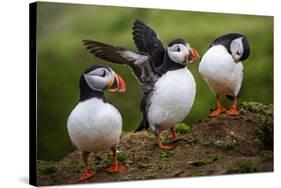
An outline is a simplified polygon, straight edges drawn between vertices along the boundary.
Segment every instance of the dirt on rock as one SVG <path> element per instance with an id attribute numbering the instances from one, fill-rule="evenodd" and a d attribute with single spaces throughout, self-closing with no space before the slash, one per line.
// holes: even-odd
<path id="1" fill-rule="evenodd" d="M 241 173 L 266 172 L 273 172 L 273 107 L 253 102 L 245 102 L 239 105 L 240 116 L 229 116 L 222 114 L 214 118 L 205 118 L 193 125 L 178 124 L 176 128 L 179 138 L 177 142 L 172 142 L 168 131 L 162 134 L 163 141 L 170 144 L 175 144 L 177 147 L 171 150 L 165 150 L 161 149 L 156 145 L 154 135 L 146 131 L 135 133 L 128 132 L 122 134 L 122 138 L 118 148 L 118 158 L 119 162 L 127 167 L 125 172 L 114 174 L 108 174 L 104 169 L 112 164 L 111 154 L 109 151 L 96 153 L 89 158 L 89 163 L 92 169 L 96 170 L 96 176 L 88 181 L 80 182 L 79 179 L 82 173 L 83 165 L 78 151 L 68 154 L 62 161 L 37 161 L 37 185 L 47 185 L 72 184 L 95 182 L 108 182 L 132 180 L 156 179 L 182 177 L 214 175 Z"/>

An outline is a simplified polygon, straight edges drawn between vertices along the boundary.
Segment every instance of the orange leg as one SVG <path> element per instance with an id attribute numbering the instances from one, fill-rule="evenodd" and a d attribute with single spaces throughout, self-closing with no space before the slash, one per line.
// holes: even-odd
<path id="1" fill-rule="evenodd" d="M 126 170 L 126 167 L 122 165 L 119 165 L 118 162 L 117 158 L 116 149 L 114 149 L 116 148 L 112 149 L 113 155 L 113 160 L 114 164 L 110 167 L 105 170 L 109 173 L 113 173 L 122 172 Z"/>
<path id="2" fill-rule="evenodd" d="M 171 130 L 170 131 L 172 135 L 172 139 L 173 141 L 177 141 L 177 135 L 174 129 L 174 127 L 169 129 Z"/>
<path id="3" fill-rule="evenodd" d="M 85 154 L 86 153 L 81 154 L 83 155 L 83 161 L 85 165 L 83 174 L 82 175 L 80 178 L 80 181 L 84 181 L 89 179 L 95 176 L 96 174 L 96 172 L 89 169 L 88 164 L 88 157 L 89 153 Z"/>
<path id="4" fill-rule="evenodd" d="M 212 117 L 218 116 L 220 114 L 226 111 L 226 109 L 221 106 L 220 99 L 220 97 L 217 93 L 216 97 L 217 105 L 216 110 L 211 112 L 210 115 Z"/>
<path id="5" fill-rule="evenodd" d="M 237 110 L 237 97 L 234 97 L 234 101 L 232 107 L 229 109 L 228 109 L 226 113 L 229 115 L 234 116 L 238 115 L 239 114 Z"/>
<path id="6" fill-rule="evenodd" d="M 163 145 L 162 146 L 160 135 L 156 134 L 155 133 L 156 139 L 156 141 L 160 148 L 163 149 L 172 149 L 176 147 L 177 146 Z"/>

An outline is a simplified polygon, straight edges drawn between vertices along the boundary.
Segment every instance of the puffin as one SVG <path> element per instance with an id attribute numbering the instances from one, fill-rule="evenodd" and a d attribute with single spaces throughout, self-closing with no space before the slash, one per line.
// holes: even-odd
<path id="1" fill-rule="evenodd" d="M 162 149 L 173 149 L 176 145 L 166 145 L 162 144 L 160 134 L 164 130 L 170 130 L 173 141 L 177 140 L 177 135 L 174 128 L 176 124 L 184 120 L 190 111 L 194 102 L 196 91 L 196 84 L 193 75 L 187 68 L 187 64 L 193 63 L 199 56 L 198 52 L 193 48 L 184 40 L 179 38 L 170 41 L 166 48 L 153 30 L 142 21 L 137 18 L 133 24 L 133 40 L 139 51 L 132 51 L 122 47 L 115 46 L 92 40 L 84 40 L 83 42 L 86 47 L 94 56 L 110 62 L 129 66 L 133 72 L 139 83 L 143 96 L 140 105 L 140 109 L 142 113 L 142 119 L 139 126 L 135 131 L 136 132 L 146 129 L 152 130 L 155 135 L 157 145 Z"/>
<path id="2" fill-rule="evenodd" d="M 206 52 L 203 56 L 199 65 L 199 72 L 204 81 L 205 81 L 215 95 L 216 97 L 216 109 L 208 114 L 212 117 L 218 116 L 219 114 L 224 113 L 228 115 L 235 116 L 239 114 L 237 108 L 237 104 L 242 83 L 244 74 L 242 61 L 246 60 L 250 54 L 250 48 L 248 40 L 246 36 L 242 34 L 238 33 L 229 33 L 221 36 L 217 38 L 212 42 L 210 46 Z M 220 101 L 220 95 L 223 95 L 234 102 L 232 105 L 227 111 L 222 105 Z"/>
<path id="3" fill-rule="evenodd" d="M 82 159 L 85 167 L 82 176 L 80 177 L 80 181 L 87 180 L 95 176 L 96 172 L 90 169 L 88 163 L 88 157 L 90 153 L 95 153 L 99 151 L 111 149 L 113 153 L 113 166 L 106 169 L 107 172 L 112 173 L 123 171 L 127 168 L 126 167 L 118 164 L 116 152 L 117 146 L 120 140 L 122 129 L 122 116 L 116 107 L 108 102 L 105 97 L 104 92 L 106 90 L 113 92 L 124 92 L 126 89 L 126 85 L 122 77 L 115 72 L 108 66 L 100 65 L 95 64 L 84 71 L 80 78 L 80 100 L 70 114 L 67 121 L 67 129 L 72 143 L 81 153 Z"/>

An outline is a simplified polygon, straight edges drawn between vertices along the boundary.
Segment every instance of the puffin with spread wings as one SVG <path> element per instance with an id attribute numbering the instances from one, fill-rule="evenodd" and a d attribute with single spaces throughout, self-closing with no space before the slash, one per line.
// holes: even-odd
<path id="1" fill-rule="evenodd" d="M 139 52 L 135 52 L 124 48 L 110 45 L 90 40 L 83 40 L 84 44 L 89 51 L 97 57 L 113 63 L 128 65 L 133 71 L 139 82 L 143 94 L 143 98 L 140 105 L 143 116 L 143 119 L 135 132 L 150 128 L 154 133 L 156 137 L 156 141 L 160 148 L 165 149 L 171 149 L 175 147 L 174 145 L 163 145 L 161 142 L 160 134 L 163 130 L 170 129 L 173 141 L 178 139 L 174 128 L 176 124 L 184 120 L 190 111 L 194 102 L 196 91 L 196 84 L 192 74 L 185 66 L 190 63 L 199 58 L 198 52 L 182 39 L 176 39 L 171 41 L 168 45 L 166 49 L 155 32 L 142 21 L 137 19 L 133 25 L 133 38 Z"/>

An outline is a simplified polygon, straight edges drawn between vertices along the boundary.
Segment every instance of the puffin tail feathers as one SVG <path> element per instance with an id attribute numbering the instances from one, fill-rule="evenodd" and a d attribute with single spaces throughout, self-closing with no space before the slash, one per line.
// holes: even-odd
<path id="1" fill-rule="evenodd" d="M 140 123 L 138 128 L 134 131 L 135 133 L 141 131 L 145 129 L 148 129 L 149 126 L 147 120 L 143 119 L 142 120 Z"/>
<path id="2" fill-rule="evenodd" d="M 143 124 L 145 124 L 144 120 L 142 120 L 139 125 L 137 129 L 134 131 L 135 133 L 141 131 L 145 129 L 145 125 Z"/>
<path id="3" fill-rule="evenodd" d="M 232 102 L 234 100 L 234 96 L 229 95 L 225 95 L 227 99 L 231 100 Z M 239 98 L 239 94 L 238 93 L 237 98 Z"/>
<path id="4" fill-rule="evenodd" d="M 234 98 L 234 97 L 230 95 L 225 95 L 227 99 L 231 100 L 232 102 Z"/>

